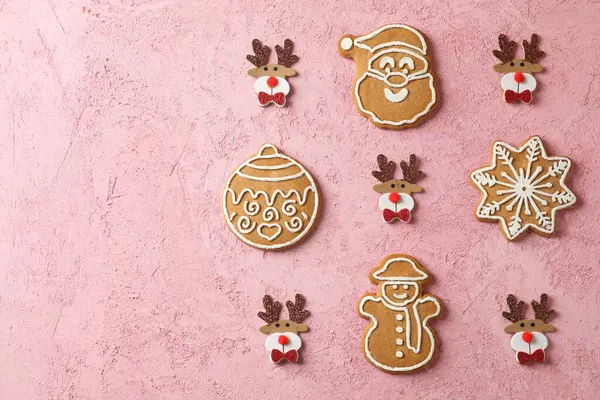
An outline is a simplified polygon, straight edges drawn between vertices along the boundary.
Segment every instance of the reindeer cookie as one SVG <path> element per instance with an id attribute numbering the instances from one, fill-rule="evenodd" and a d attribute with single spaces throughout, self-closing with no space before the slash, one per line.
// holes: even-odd
<path id="1" fill-rule="evenodd" d="M 247 60 L 256 66 L 248 71 L 248 75 L 258 78 L 254 85 L 254 89 L 257 95 L 258 105 L 265 106 L 272 104 L 282 107 L 286 104 L 286 99 L 291 87 L 285 78 L 296 75 L 296 71 L 290 67 L 298 61 L 298 57 L 292 54 L 293 50 L 293 44 L 291 40 L 285 39 L 283 48 L 276 44 L 275 48 L 278 59 L 277 64 L 269 64 L 269 58 L 271 50 L 268 46 L 263 46 L 260 40 L 254 39 L 252 44 L 254 55 L 247 55 Z"/>
<path id="2" fill-rule="evenodd" d="M 270 354 L 270 358 L 273 363 L 278 363 L 284 359 L 295 364 L 299 358 L 298 350 L 302 347 L 302 343 L 298 333 L 304 332 L 308 332 L 308 326 L 302 323 L 307 318 L 310 316 L 310 312 L 304 309 L 305 299 L 302 295 L 296 293 L 295 302 L 287 301 L 286 306 L 288 310 L 289 320 L 279 320 L 282 307 L 281 303 L 273 300 L 271 296 L 267 295 L 263 296 L 263 303 L 265 310 L 258 313 L 258 316 L 268 324 L 261 327 L 260 331 L 269 335 L 265 342 L 265 347 Z"/>
<path id="3" fill-rule="evenodd" d="M 401 160 L 401 167 L 403 174 L 403 180 L 394 179 L 394 173 L 397 165 L 392 161 L 388 162 L 386 156 L 381 154 L 377 157 L 377 161 L 380 171 L 372 171 L 372 175 L 381 182 L 373 187 L 375 191 L 382 194 L 379 200 L 379 207 L 382 212 L 383 220 L 388 223 L 397 219 L 405 223 L 410 222 L 411 217 L 411 213 L 415 203 L 410 194 L 423 191 L 416 183 L 423 173 L 417 169 L 417 160 L 415 155 L 411 154 L 409 158 L 409 164 Z"/>
<path id="4" fill-rule="evenodd" d="M 430 273 L 414 258 L 403 254 L 396 254 L 385 257 L 379 265 L 372 270 L 369 277 L 372 283 L 377 285 L 378 293 L 368 293 L 361 298 L 358 305 L 359 315 L 371 321 L 364 334 L 362 344 L 364 354 L 369 362 L 384 372 L 393 373 L 411 373 L 428 366 L 432 360 L 437 349 L 437 342 L 434 331 L 428 326 L 429 320 L 440 316 L 442 309 L 440 302 L 435 296 L 423 293 L 423 287 L 430 279 Z"/>
<path id="5" fill-rule="evenodd" d="M 545 351 L 548 346 L 548 340 L 544 333 L 556 331 L 553 325 L 548 324 L 548 320 L 555 314 L 554 310 L 548 308 L 548 295 L 543 293 L 538 304 L 534 299 L 531 303 L 535 314 L 535 319 L 531 320 L 525 319 L 523 311 L 525 303 L 517 300 L 515 296 L 511 294 L 507 296 L 507 303 L 510 311 L 501 314 L 512 323 L 504 329 L 505 332 L 514 334 L 511 340 L 511 347 L 516 353 L 516 359 L 519 364 L 538 363 L 544 362 L 546 358 Z"/>
<path id="6" fill-rule="evenodd" d="M 438 103 L 437 90 L 426 38 L 420 31 L 407 25 L 399 24 L 390 24 L 382 27 L 372 32 L 362 36 L 344 35 L 339 42 L 338 51 L 343 57 L 355 59 L 356 73 L 353 85 L 353 97 L 359 112 L 379 128 L 399 130 L 415 126 L 423 122 L 432 114 Z"/>
<path id="7" fill-rule="evenodd" d="M 508 104 L 517 101 L 529 104 L 532 100 L 533 92 L 537 86 L 537 82 L 532 73 L 541 72 L 544 68 L 537 62 L 546 54 L 542 51 L 538 50 L 539 37 L 535 33 L 531 37 L 531 41 L 524 40 L 522 44 L 524 49 L 525 54 L 524 59 L 520 59 L 514 58 L 517 45 L 514 41 L 509 41 L 506 35 L 502 34 L 498 37 L 500 50 L 493 50 L 493 55 L 502 62 L 494 66 L 495 71 L 505 73 L 501 81 L 501 86 L 504 91 L 504 99 Z"/>
<path id="8" fill-rule="evenodd" d="M 542 236 L 549 236 L 555 232 L 555 216 L 557 211 L 575 205 L 576 198 L 572 191 L 566 186 L 565 181 L 572 162 L 567 157 L 549 157 L 540 138 L 535 136 L 526 141 L 521 147 L 517 148 L 499 140 L 492 145 L 492 165 L 474 170 L 471 174 L 471 183 L 482 192 L 482 199 L 476 209 L 476 216 L 480 221 L 499 222 L 503 234 L 509 240 L 513 240 L 529 229 Z"/>

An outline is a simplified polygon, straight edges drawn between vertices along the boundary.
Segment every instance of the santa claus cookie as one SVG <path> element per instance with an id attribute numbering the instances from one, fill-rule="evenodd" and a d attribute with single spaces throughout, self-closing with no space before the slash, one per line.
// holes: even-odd
<path id="1" fill-rule="evenodd" d="M 492 145 L 492 164 L 475 170 L 471 174 L 471 183 L 482 192 L 482 198 L 476 209 L 476 217 L 482 221 L 498 221 L 503 234 L 509 240 L 513 240 L 529 229 L 543 236 L 548 236 L 555 232 L 555 219 L 557 211 L 571 206 L 577 201 L 572 191 L 566 186 L 565 181 L 572 162 L 567 157 L 549 157 L 540 138 L 535 136 L 526 141 L 521 147 L 517 148 L 499 140 Z"/>
<path id="2" fill-rule="evenodd" d="M 338 43 L 338 51 L 343 57 L 355 59 L 356 73 L 352 91 L 355 103 L 360 113 L 378 127 L 397 130 L 415 126 L 425 121 L 433 112 L 438 102 L 435 78 L 432 68 L 430 55 L 426 38 L 420 31 L 407 25 L 399 24 L 390 24 L 362 36 L 344 35 Z"/>
<path id="3" fill-rule="evenodd" d="M 504 331 L 508 333 L 513 333 L 511 341 L 511 346 L 515 353 L 516 360 L 520 364 L 528 364 L 543 363 L 546 359 L 545 351 L 548 346 L 548 340 L 544 333 L 555 331 L 555 327 L 547 322 L 555 314 L 554 310 L 549 308 L 548 303 L 548 295 L 544 293 L 541 296 L 539 304 L 535 299 L 531 302 L 535 315 L 535 319 L 526 319 L 523 310 L 525 303 L 519 300 L 512 294 L 508 295 L 507 300 L 509 311 L 501 314 L 512 323 L 505 327 Z"/>
<path id="4" fill-rule="evenodd" d="M 223 196 L 223 210 L 227 224 L 237 237 L 247 244 L 265 250 L 284 249 L 297 243 L 307 235 L 315 224 L 319 209 L 319 193 L 316 183 L 308 171 L 297 161 L 283 154 L 273 144 L 265 144 L 259 149 L 258 153 L 240 165 L 228 179 Z"/>
<path id="5" fill-rule="evenodd" d="M 272 104 L 282 107 L 286 104 L 287 96 L 290 91 L 290 86 L 287 81 L 287 77 L 296 75 L 296 71 L 290 67 L 298 61 L 298 57 L 293 54 L 293 44 L 291 40 L 285 38 L 284 47 L 277 45 L 275 47 L 278 59 L 276 63 L 269 63 L 269 59 L 271 50 L 268 46 L 263 46 L 260 40 L 254 39 L 252 43 L 254 55 L 247 55 L 247 60 L 251 62 L 255 67 L 248 71 L 248 75 L 258 78 L 254 85 L 254 89 L 257 95 L 257 101 L 260 106 L 266 106 Z"/>
<path id="6" fill-rule="evenodd" d="M 433 330 L 428 325 L 430 319 L 440 316 L 442 309 L 439 299 L 432 295 L 423 293 L 423 287 L 430 279 L 430 274 L 415 258 L 402 254 L 395 254 L 387 257 L 370 272 L 370 281 L 377 286 L 378 293 L 368 293 L 361 298 L 358 305 L 358 311 L 361 316 L 371 321 L 364 333 L 362 344 L 364 354 L 369 362 L 384 372 L 393 373 L 411 373 L 427 367 L 433 359 L 437 349 L 438 341 Z"/>

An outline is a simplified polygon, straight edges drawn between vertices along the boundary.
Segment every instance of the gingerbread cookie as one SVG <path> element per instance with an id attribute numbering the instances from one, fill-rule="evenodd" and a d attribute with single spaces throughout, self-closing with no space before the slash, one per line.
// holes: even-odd
<path id="1" fill-rule="evenodd" d="M 401 160 L 401 167 L 403 174 L 403 180 L 394 179 L 394 173 L 397 165 L 392 161 L 388 162 L 386 157 L 381 153 L 377 158 L 377 160 L 380 171 L 372 171 L 372 175 L 381 182 L 373 187 L 375 191 L 382 194 L 379 200 L 379 207 L 382 212 L 383 221 L 389 223 L 397 219 L 405 223 L 410 222 L 411 216 L 411 212 L 415 204 L 411 194 L 422 191 L 422 188 L 416 184 L 417 180 L 422 176 L 422 172 L 417 169 L 417 160 L 415 155 L 411 154 L 409 158 L 409 163 Z"/>
<path id="2" fill-rule="evenodd" d="M 266 144 L 261 147 L 256 155 L 240 165 L 228 179 L 223 196 L 223 210 L 227 224 L 237 237 L 249 245 L 266 250 L 284 249 L 295 244 L 305 237 L 314 225 L 319 212 L 319 194 L 317 186 L 312 176 L 300 163 L 282 153 L 272 144 Z"/>
<path id="3" fill-rule="evenodd" d="M 523 311 L 525 303 L 517 300 L 515 296 L 511 294 L 507 297 L 509 312 L 504 312 L 501 314 L 513 324 L 506 326 L 504 331 L 508 333 L 514 333 L 511 340 L 511 347 L 516 353 L 516 359 L 519 364 L 542 363 L 546 358 L 545 351 L 548 346 L 548 339 L 543 332 L 554 332 L 556 328 L 547 322 L 556 312 L 548 307 L 548 295 L 543 293 L 538 304 L 534 299 L 531 303 L 535 314 L 535 319 L 531 320 L 525 319 Z"/>
<path id="4" fill-rule="evenodd" d="M 512 241 L 529 228 L 543 236 L 548 236 L 555 232 L 555 215 L 557 211 L 573 205 L 577 198 L 564 183 L 572 162 L 566 157 L 548 157 L 540 137 L 534 136 L 526 141 L 520 148 L 515 148 L 505 142 L 497 141 L 492 145 L 492 165 L 480 168 L 471 173 L 471 181 L 482 193 L 482 198 L 476 210 L 476 217 L 482 221 L 498 221 L 505 237 Z"/>
<path id="5" fill-rule="evenodd" d="M 304 309 L 305 299 L 302 295 L 296 294 L 294 302 L 290 301 L 286 302 L 289 318 L 288 320 L 280 320 L 280 314 L 282 307 L 281 303 L 273 300 L 271 296 L 267 295 L 263 296 L 263 303 L 265 310 L 258 313 L 258 316 L 268 324 L 263 326 L 259 329 L 263 333 L 269 334 L 265 342 L 265 347 L 270 354 L 270 358 L 273 363 L 278 363 L 283 360 L 294 363 L 298 362 L 299 356 L 298 352 L 302 345 L 299 333 L 308 331 L 309 327 L 301 322 L 310 316 L 310 312 Z"/>
<path id="6" fill-rule="evenodd" d="M 353 85 L 353 96 L 359 112 L 380 128 L 399 130 L 415 126 L 423 122 L 432 114 L 438 103 L 437 89 L 426 38 L 420 31 L 407 25 L 391 23 L 363 36 L 344 35 L 338 43 L 338 51 L 343 57 L 355 59 L 356 73 Z"/>
<path id="7" fill-rule="evenodd" d="M 546 54 L 538 49 L 539 38 L 537 34 L 532 34 L 530 42 L 524 40 L 522 44 L 524 49 L 524 59 L 520 59 L 514 58 L 517 45 L 514 41 L 509 41 L 506 35 L 502 34 L 498 37 L 500 50 L 493 50 L 493 55 L 502 62 L 494 66 L 495 71 L 505 73 L 501 81 L 501 86 L 504 92 L 503 96 L 506 103 L 520 102 L 530 104 L 533 97 L 533 92 L 537 86 L 537 82 L 532 73 L 541 72 L 544 68 L 537 62 Z"/>
<path id="8" fill-rule="evenodd" d="M 286 78 L 292 76 L 296 75 L 296 71 L 290 67 L 298 61 L 298 57 L 293 54 L 293 44 L 291 40 L 285 39 L 283 48 L 277 44 L 275 47 L 278 59 L 276 64 L 269 63 L 269 59 L 271 50 L 268 46 L 263 46 L 260 40 L 254 39 L 252 43 L 254 55 L 247 55 L 247 60 L 256 66 L 248 71 L 248 75 L 258 78 L 254 85 L 254 89 L 257 95 L 258 105 L 265 106 L 272 104 L 282 107 L 286 104 L 286 100 L 290 90 L 290 86 Z"/>
<path id="9" fill-rule="evenodd" d="M 370 274 L 370 281 L 378 287 L 378 293 L 368 293 L 360 299 L 358 306 L 360 316 L 371 320 L 371 324 L 366 328 L 363 338 L 363 351 L 368 361 L 381 370 L 390 373 L 410 373 L 427 367 L 431 362 L 437 349 L 437 340 L 434 332 L 428 325 L 429 320 L 440 316 L 442 309 L 440 301 L 434 296 L 422 293 L 423 287 L 429 280 L 430 273 L 414 258 L 403 254 L 395 254 L 386 257 Z"/>

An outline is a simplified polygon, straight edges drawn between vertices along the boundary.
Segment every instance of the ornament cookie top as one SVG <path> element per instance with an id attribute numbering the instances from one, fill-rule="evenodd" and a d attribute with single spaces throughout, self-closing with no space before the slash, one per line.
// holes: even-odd
<path id="1" fill-rule="evenodd" d="M 403 175 L 403 180 L 394 179 L 394 173 L 397 165 L 392 161 L 388 162 L 386 157 L 381 153 L 377 158 L 377 162 L 379 167 L 379 171 L 372 171 L 372 175 L 381 182 L 373 187 L 375 191 L 382 194 L 379 200 L 379 207 L 382 211 L 382 217 L 385 222 L 389 223 L 397 219 L 405 223 L 410 222 L 411 216 L 411 212 L 414 207 L 414 201 L 411 195 L 412 193 L 421 192 L 422 188 L 416 184 L 417 180 L 422 176 L 422 172 L 417 169 L 417 160 L 415 155 L 411 154 L 409 158 L 409 163 L 401 160 L 401 167 Z"/>
<path id="2" fill-rule="evenodd" d="M 415 126 L 423 122 L 432 114 L 438 103 L 437 91 L 426 38 L 420 31 L 407 25 L 399 24 L 390 24 L 382 27 L 372 32 L 362 36 L 344 35 L 338 43 L 338 51 L 343 57 L 355 59 L 356 73 L 353 85 L 353 96 L 359 112 L 380 128 L 399 130 Z"/>
<path id="3" fill-rule="evenodd" d="M 535 319 L 531 320 L 525 319 L 523 311 L 525 303 L 517 300 L 515 296 L 511 294 L 507 296 L 507 303 L 510 311 L 501 314 L 512 323 L 503 330 L 508 333 L 514 333 L 511 340 L 511 347 L 516 353 L 516 359 L 519 364 L 540 363 L 544 362 L 546 358 L 545 351 L 548 346 L 548 340 L 544 333 L 547 332 L 554 332 L 556 328 L 547 322 L 555 313 L 554 309 L 549 309 L 548 304 L 548 295 L 543 293 L 538 304 L 534 299 L 531 303 L 535 314 Z"/>
<path id="4" fill-rule="evenodd" d="M 532 73 L 541 72 L 544 68 L 537 62 L 546 54 L 538 49 L 539 38 L 537 34 L 532 34 L 530 42 L 524 40 L 522 44 L 525 52 L 524 59 L 515 58 L 515 54 L 517 45 L 514 41 L 509 41 L 506 35 L 502 34 L 498 37 L 500 50 L 493 50 L 494 56 L 502 62 L 494 66 L 495 71 L 505 73 L 501 81 L 501 86 L 504 91 L 504 100 L 508 103 L 512 103 L 517 100 L 527 104 L 531 103 L 533 92 L 537 86 L 537 82 Z"/>
<path id="5" fill-rule="evenodd" d="M 498 221 L 505 237 L 509 240 L 514 240 L 530 227 L 536 233 L 547 237 L 555 232 L 555 215 L 558 210 L 572 206 L 576 201 L 575 194 L 564 184 L 572 162 L 567 157 L 548 157 L 540 137 L 534 136 L 526 141 L 519 149 L 499 140 L 492 145 L 492 165 L 479 168 L 471 173 L 471 183 L 482 192 L 482 199 L 476 209 L 476 217 L 482 221 Z"/>
<path id="6" fill-rule="evenodd" d="M 265 250 L 284 249 L 297 243 L 307 235 L 314 225 L 319 212 L 319 193 L 316 183 L 308 171 L 297 161 L 283 154 L 273 144 L 266 144 L 261 147 L 256 155 L 240 165 L 228 179 L 223 195 L 223 210 L 227 224 L 237 237 L 251 246 Z"/>
<path id="7" fill-rule="evenodd" d="M 269 59 L 271 50 L 268 46 L 263 46 L 260 40 L 254 39 L 252 44 L 254 55 L 247 55 L 246 59 L 256 66 L 248 71 L 248 75 L 258 78 L 254 85 L 254 89 L 257 95 L 258 105 L 265 106 L 272 104 L 282 107 L 286 104 L 286 99 L 291 87 L 285 78 L 296 75 L 296 71 L 290 67 L 298 61 L 298 57 L 293 54 L 293 44 L 291 40 L 285 39 L 283 48 L 276 44 L 275 48 L 278 59 L 277 64 L 273 64 L 269 63 Z"/>
<path id="8" fill-rule="evenodd" d="M 372 321 L 365 331 L 362 344 L 364 354 L 369 362 L 384 372 L 393 373 L 411 373 L 427 367 L 432 360 L 437 349 L 437 342 L 434 331 L 428 326 L 429 320 L 440 316 L 442 308 L 440 301 L 434 296 L 423 293 L 423 287 L 429 280 L 430 274 L 415 258 L 402 254 L 396 254 L 385 257 L 380 264 L 372 270 L 369 277 L 372 283 L 377 285 L 378 293 L 368 293 L 361 298 L 358 305 L 359 315 Z"/>

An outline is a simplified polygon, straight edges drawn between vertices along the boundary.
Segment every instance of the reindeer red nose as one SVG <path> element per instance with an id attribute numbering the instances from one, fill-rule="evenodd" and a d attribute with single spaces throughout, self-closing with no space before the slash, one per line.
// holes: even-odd
<path id="1" fill-rule="evenodd" d="M 525 332 L 522 334 L 522 338 L 524 342 L 529 343 L 532 341 L 533 337 L 533 335 L 529 332 Z"/>
<path id="2" fill-rule="evenodd" d="M 267 79 L 267 85 L 271 88 L 277 86 L 278 82 L 277 78 L 273 76 L 272 76 Z"/>
<path id="3" fill-rule="evenodd" d="M 517 72 L 514 74 L 514 78 L 515 82 L 520 83 L 524 81 L 524 76 L 521 72 Z"/>
<path id="4" fill-rule="evenodd" d="M 394 203 L 398 203 L 400 200 L 400 195 L 398 193 L 392 192 L 394 193 L 390 193 L 388 197 L 390 201 Z"/>
<path id="5" fill-rule="evenodd" d="M 284 345 L 288 343 L 289 341 L 288 337 L 284 335 L 280 335 L 278 338 L 278 343 L 282 345 Z"/>

